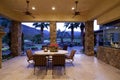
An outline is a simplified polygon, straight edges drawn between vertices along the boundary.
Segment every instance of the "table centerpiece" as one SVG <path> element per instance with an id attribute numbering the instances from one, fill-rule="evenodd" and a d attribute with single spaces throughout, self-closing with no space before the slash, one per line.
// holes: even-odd
<path id="1" fill-rule="evenodd" d="M 51 43 L 49 46 L 50 52 L 58 52 L 58 44 L 54 43 Z"/>

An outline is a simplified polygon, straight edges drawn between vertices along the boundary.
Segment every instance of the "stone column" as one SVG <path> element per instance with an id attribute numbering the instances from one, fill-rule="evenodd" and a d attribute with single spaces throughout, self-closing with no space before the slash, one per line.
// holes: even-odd
<path id="1" fill-rule="evenodd" d="M 3 37 L 5 33 L 4 32 L 0 32 L 0 68 L 2 68 L 2 37 Z"/>
<path id="2" fill-rule="evenodd" d="M 50 43 L 56 43 L 56 22 L 52 21 L 51 23 L 50 21 Z"/>
<path id="3" fill-rule="evenodd" d="M 11 47 L 10 45 L 11 49 L 11 53 L 13 56 L 17 56 L 21 54 L 22 53 L 21 49 L 22 37 L 21 39 L 22 36 L 21 23 L 22 22 L 12 21 L 12 24 L 10 28 L 11 36 Z"/>
<path id="4" fill-rule="evenodd" d="M 94 32 L 93 25 L 93 21 L 89 21 L 85 22 L 85 54 L 90 56 L 94 55 Z"/>

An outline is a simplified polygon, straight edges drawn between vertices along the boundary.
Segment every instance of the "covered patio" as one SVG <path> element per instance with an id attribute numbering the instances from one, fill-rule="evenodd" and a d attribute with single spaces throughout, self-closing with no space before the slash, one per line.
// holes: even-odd
<path id="1" fill-rule="evenodd" d="M 23 0 L 1 0 L 0 3 L 0 16 L 2 16 L 11 20 L 11 25 L 10 29 L 11 33 L 11 53 L 15 57 L 7 61 L 3 62 L 2 61 L 2 50 L 1 52 L 2 44 L 2 38 L 5 34 L 4 32 L 0 31 L 0 77 L 1 80 L 119 80 L 120 78 L 120 70 L 110 65 L 106 64 L 100 60 L 96 57 L 94 55 L 94 39 L 93 20 L 95 20 L 96 19 L 99 25 L 101 25 L 120 19 L 120 0 L 78 0 L 78 9 L 75 8 L 76 4 L 74 0 Z M 82 22 L 85 24 L 85 28 L 81 30 L 85 31 L 84 42 L 84 43 L 85 54 L 80 53 L 76 54 L 74 64 L 76 66 L 72 66 L 68 63 L 66 63 L 66 75 L 60 75 L 62 74 L 56 72 L 56 74 L 52 76 L 52 69 L 50 68 L 48 69 L 47 74 L 48 75 L 44 75 L 44 70 L 39 70 L 43 72 L 38 73 L 38 75 L 33 75 L 33 67 L 32 63 L 28 68 L 28 64 L 26 60 L 26 56 L 21 56 L 22 52 L 21 46 L 22 42 L 22 34 L 21 23 L 24 22 L 44 22 L 46 21 L 50 22 L 50 43 L 56 43 L 56 22 Z M 37 9 L 33 10 L 32 11 L 31 7 L 35 7 Z M 73 6 L 76 10 L 70 10 Z M 55 9 L 53 10 L 50 8 L 54 7 Z M 81 13 L 76 15 L 76 12 Z M 27 3 L 27 2 L 29 2 L 29 8 Z M 102 56 L 99 51 L 99 56 L 101 55 Z M 120 68 L 119 63 L 118 66 Z M 57 71 L 59 72 L 59 68 Z M 102 50 L 98 50 L 101 51 L 103 51 Z M 27 14 L 25 13 L 28 12 Z M 117 53 L 120 51 L 116 52 Z"/>

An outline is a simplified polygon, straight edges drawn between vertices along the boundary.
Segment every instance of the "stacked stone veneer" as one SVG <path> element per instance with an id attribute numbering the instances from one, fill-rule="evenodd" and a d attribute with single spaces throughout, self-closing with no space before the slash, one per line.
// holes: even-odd
<path id="1" fill-rule="evenodd" d="M 88 21 L 86 22 L 85 23 L 85 54 L 89 56 L 93 56 L 94 54 L 94 32 L 93 25 L 93 21 Z"/>
<path id="2" fill-rule="evenodd" d="M 17 56 L 21 54 L 22 52 L 21 51 L 21 47 L 22 39 L 21 38 L 22 34 L 21 27 L 21 23 L 16 21 L 12 21 L 12 25 L 10 30 L 11 32 L 11 52 L 13 56 Z"/>
<path id="3" fill-rule="evenodd" d="M 98 49 L 97 54 L 97 58 L 105 62 L 106 63 L 111 65 L 119 69 L 120 69 L 120 49 L 112 48 L 113 47 L 108 47 L 100 46 Z"/>
<path id="4" fill-rule="evenodd" d="M 50 43 L 56 43 L 56 22 L 52 21 L 50 23 Z"/>
<path id="5" fill-rule="evenodd" d="M 2 68 L 2 37 L 6 34 L 4 32 L 0 32 L 0 68 Z"/>

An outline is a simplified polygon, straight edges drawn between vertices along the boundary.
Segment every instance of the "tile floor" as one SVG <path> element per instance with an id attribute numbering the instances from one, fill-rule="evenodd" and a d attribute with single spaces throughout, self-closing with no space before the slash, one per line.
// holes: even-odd
<path id="1" fill-rule="evenodd" d="M 58 68 L 54 70 L 53 74 L 52 76 L 52 71 L 53 71 L 50 66 L 48 69 L 47 74 L 45 72 L 44 68 L 39 70 L 37 68 L 36 73 L 34 76 L 33 71 L 34 71 L 33 68 L 33 64 L 31 64 L 29 65 L 26 60 L 26 56 L 19 56 L 4 62 L 3 61 L 2 68 L 1 70 L 0 68 L 0 80 L 120 80 L 120 70 L 107 64 L 106 64 L 103 62 L 97 59 L 96 57 L 92 56 L 87 56 L 81 53 L 79 53 L 75 55 L 74 66 L 67 62 L 66 63 L 66 75 L 63 74 L 60 68 L 59 70 Z"/>

